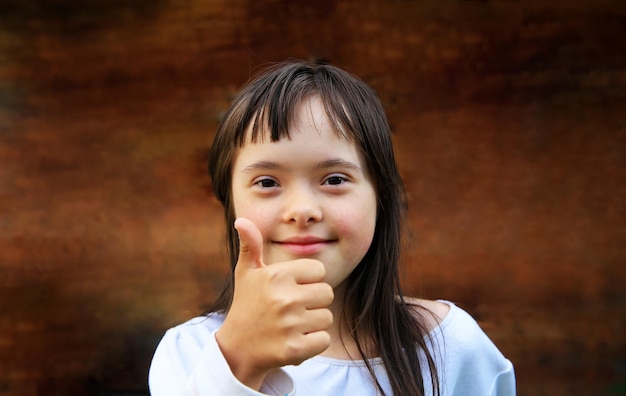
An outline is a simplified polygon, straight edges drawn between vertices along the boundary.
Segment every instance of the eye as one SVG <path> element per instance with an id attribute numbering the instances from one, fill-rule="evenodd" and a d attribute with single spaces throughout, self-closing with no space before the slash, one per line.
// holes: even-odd
<path id="1" fill-rule="evenodd" d="M 274 179 L 268 178 L 261 178 L 263 179 L 256 180 L 254 184 L 262 188 L 269 188 L 278 187 L 278 183 Z"/>
<path id="2" fill-rule="evenodd" d="M 345 183 L 349 180 L 344 177 L 335 175 L 327 178 L 324 182 L 324 184 L 333 185 L 340 185 Z"/>

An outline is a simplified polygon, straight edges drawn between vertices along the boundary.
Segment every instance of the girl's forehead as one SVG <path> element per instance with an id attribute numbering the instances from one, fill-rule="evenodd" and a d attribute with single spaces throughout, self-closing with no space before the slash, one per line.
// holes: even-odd
<path id="1" fill-rule="evenodd" d="M 245 148 L 263 145 L 272 145 L 283 146 L 287 143 L 292 142 L 309 142 L 314 145 L 317 142 L 326 142 L 330 150 L 334 144 L 348 145 L 352 146 L 358 151 L 358 146 L 352 135 L 338 131 L 333 128 L 328 128 L 320 129 L 313 126 L 305 128 L 300 128 L 296 125 L 289 128 L 276 136 L 273 136 L 271 130 L 266 126 L 259 126 L 253 134 L 251 126 L 246 131 L 245 138 L 238 149 L 240 150 Z"/>
<path id="2" fill-rule="evenodd" d="M 246 129 L 245 136 L 241 144 L 238 148 L 238 151 L 245 148 L 268 144 L 273 145 L 283 145 L 286 143 L 294 141 L 315 143 L 317 141 L 325 141 L 329 146 L 330 149 L 332 144 L 346 144 L 352 146 L 358 151 L 360 151 L 358 146 L 351 134 L 347 134 L 342 131 L 338 131 L 333 128 L 328 128 L 320 129 L 313 125 L 307 128 L 299 128 L 296 124 L 274 137 L 270 129 L 267 125 L 259 125 L 254 132 L 251 126 Z"/>
<path id="3" fill-rule="evenodd" d="M 305 110 L 299 119 L 295 119 L 288 128 L 272 131 L 267 123 L 252 124 L 248 126 L 245 137 L 237 151 L 239 155 L 245 152 L 247 157 L 261 155 L 267 159 L 288 159 L 296 161 L 307 159 L 312 160 L 316 158 L 334 156 L 356 159 L 360 150 L 351 135 L 347 135 L 336 130 L 333 124 L 325 118 L 321 119 L 315 115 L 308 117 Z"/>
<path id="4" fill-rule="evenodd" d="M 252 118 L 245 130 L 244 138 L 241 140 L 242 145 L 261 142 L 276 142 L 286 139 L 291 139 L 292 135 L 301 131 L 315 131 L 320 135 L 330 132 L 336 137 L 343 140 L 354 142 L 353 133 L 345 126 L 340 123 L 335 115 L 329 115 L 327 109 L 324 105 L 321 98 L 317 96 L 310 96 L 299 102 L 292 111 L 287 111 L 281 114 L 282 118 L 270 118 L 267 108 L 261 110 L 256 114 Z M 310 136 L 313 140 L 316 136 L 312 134 Z"/>

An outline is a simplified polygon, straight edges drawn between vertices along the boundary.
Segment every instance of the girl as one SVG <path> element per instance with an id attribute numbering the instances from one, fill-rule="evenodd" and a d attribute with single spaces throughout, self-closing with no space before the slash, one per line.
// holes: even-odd
<path id="1" fill-rule="evenodd" d="M 191 395 L 515 395 L 514 369 L 468 314 L 450 302 L 410 299 L 401 294 L 398 270 L 404 207 L 404 191 L 394 158 L 388 122 L 377 95 L 364 82 L 334 66 L 295 61 L 276 65 L 255 78 L 238 94 L 216 133 L 208 161 L 214 192 L 225 208 L 232 273 L 220 296 L 206 314 L 168 330 L 157 348 L 150 368 L 149 383 L 152 396 Z"/>

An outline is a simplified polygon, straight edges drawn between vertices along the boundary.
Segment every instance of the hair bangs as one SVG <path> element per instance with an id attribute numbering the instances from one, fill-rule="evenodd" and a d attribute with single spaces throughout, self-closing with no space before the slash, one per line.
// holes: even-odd
<path id="1" fill-rule="evenodd" d="M 323 68 L 316 68 L 300 67 L 299 70 L 282 70 L 274 78 L 257 80 L 256 94 L 248 96 L 246 110 L 240 119 L 235 138 L 240 147 L 248 141 L 255 142 L 262 141 L 266 136 L 273 142 L 290 137 L 290 128 L 297 115 L 297 110 L 306 100 L 316 96 L 321 99 L 326 115 L 331 124 L 332 129 L 339 137 L 360 141 L 356 135 L 358 129 L 357 125 L 360 112 L 348 104 L 353 100 L 354 90 L 350 90 L 342 80 L 337 80 Z M 294 65 L 295 69 L 300 65 Z"/>

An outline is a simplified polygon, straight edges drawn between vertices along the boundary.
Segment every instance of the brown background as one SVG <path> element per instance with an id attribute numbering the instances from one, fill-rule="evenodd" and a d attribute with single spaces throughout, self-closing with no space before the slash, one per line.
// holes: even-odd
<path id="1" fill-rule="evenodd" d="M 379 92 L 393 123 L 398 160 L 409 191 L 412 244 L 406 255 L 406 290 L 411 294 L 453 300 L 471 312 L 516 367 L 519 395 L 626 394 L 626 4 L 621 0 L 471 1 L 438 0 L 358 2 L 346 0 L 303 1 L 113 0 L 4 0 L 0 12 L 0 395 L 106 395 L 145 394 L 147 369 L 154 348 L 165 329 L 196 314 L 216 293 L 226 270 L 221 209 L 209 193 L 204 158 L 218 120 L 237 89 L 259 65 L 289 57 L 326 59 L 364 78 Z"/>

